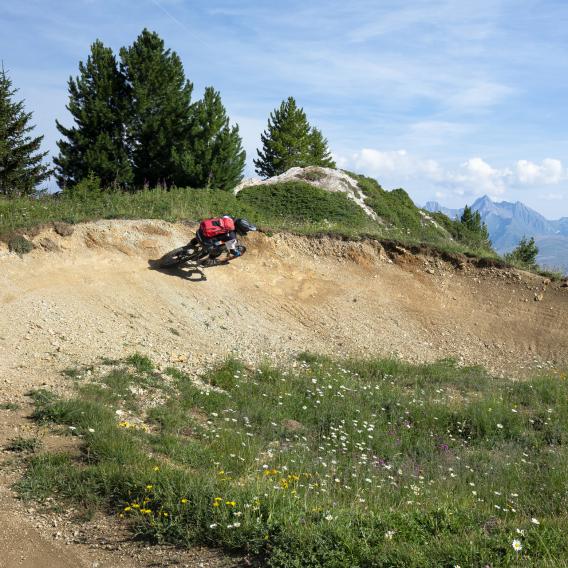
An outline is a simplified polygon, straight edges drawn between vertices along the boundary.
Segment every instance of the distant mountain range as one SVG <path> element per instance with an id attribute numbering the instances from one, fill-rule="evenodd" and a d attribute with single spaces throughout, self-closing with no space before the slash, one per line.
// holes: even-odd
<path id="1" fill-rule="evenodd" d="M 471 206 L 474 211 L 479 211 L 482 219 L 487 225 L 494 248 L 501 254 L 512 250 L 523 236 L 534 237 L 539 249 L 537 261 L 541 266 L 561 269 L 568 273 L 568 218 L 562 218 L 558 220 L 549 220 L 537 212 L 520 202 L 494 202 L 487 196 L 483 196 L 475 201 Z M 432 212 L 441 212 L 452 218 L 458 218 L 463 213 L 463 209 L 452 209 L 441 206 L 438 202 L 431 201 L 425 204 L 425 209 Z"/>

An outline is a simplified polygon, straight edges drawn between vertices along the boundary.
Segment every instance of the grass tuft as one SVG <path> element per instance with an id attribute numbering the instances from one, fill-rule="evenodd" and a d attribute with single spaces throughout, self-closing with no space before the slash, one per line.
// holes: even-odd
<path id="1" fill-rule="evenodd" d="M 148 373 L 154 371 L 154 366 L 151 360 L 147 357 L 138 353 L 135 353 L 126 360 L 127 363 L 135 367 L 136 371 L 142 373 Z"/>
<path id="2" fill-rule="evenodd" d="M 6 448 L 8 451 L 17 452 L 26 452 L 33 453 L 40 449 L 42 444 L 41 440 L 38 437 L 30 438 L 19 436 L 10 441 Z"/>

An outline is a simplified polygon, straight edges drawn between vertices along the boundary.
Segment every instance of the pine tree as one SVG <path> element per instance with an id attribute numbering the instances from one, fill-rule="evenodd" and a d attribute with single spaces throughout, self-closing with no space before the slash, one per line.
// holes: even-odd
<path id="1" fill-rule="evenodd" d="M 332 157 L 329 149 L 327 140 L 318 128 L 313 127 L 310 134 L 310 147 L 311 165 L 319 166 L 321 167 L 336 168 L 336 165 Z"/>
<path id="2" fill-rule="evenodd" d="M 474 247 L 478 247 L 490 250 L 492 246 L 487 225 L 482 221 L 480 211 L 474 211 L 467 205 L 466 205 L 462 214 L 458 228 L 458 231 L 461 241 Z"/>
<path id="3" fill-rule="evenodd" d="M 188 185 L 199 188 L 212 188 L 226 190 L 231 190 L 242 180 L 246 157 L 239 131 L 238 126 L 230 127 L 228 118 L 219 93 L 209 86 L 205 91 L 203 99 L 195 103 L 192 108 L 191 125 L 189 133 L 189 150 L 192 160 L 192 168 Z"/>
<path id="4" fill-rule="evenodd" d="M 116 60 L 111 49 L 104 46 L 98 39 L 91 47 L 91 51 L 86 63 L 80 62 L 79 66 L 80 76 L 68 80 L 69 102 L 67 107 L 74 119 L 76 125 L 68 129 L 57 121 L 57 128 L 65 138 L 58 142 L 60 153 L 54 161 L 57 167 L 56 174 L 60 188 L 72 187 L 91 174 L 99 178 L 102 188 L 112 186 L 125 187 L 132 181 L 132 172 L 125 140 L 126 85 L 118 69 Z"/>
<path id="5" fill-rule="evenodd" d="M 471 225 L 473 218 L 473 214 L 471 208 L 467 205 L 465 205 L 464 210 L 461 217 L 461 223 L 467 227 L 469 228 Z"/>
<path id="6" fill-rule="evenodd" d="M 24 101 L 14 102 L 13 98 L 18 90 L 12 87 L 12 82 L 2 66 L 0 74 L 0 196 L 14 197 L 35 194 L 37 186 L 48 179 L 53 171 L 43 161 L 49 152 L 40 152 L 43 136 L 35 137 L 29 135 L 34 128 L 30 123 L 32 113 L 26 113 L 24 109 Z"/>
<path id="7" fill-rule="evenodd" d="M 128 136 L 134 170 L 134 180 L 136 185 L 148 184 L 152 186 L 159 184 L 172 185 L 183 185 L 191 172 L 192 160 L 188 150 L 188 134 L 191 106 L 192 84 L 186 80 L 182 63 L 177 54 L 165 49 L 163 40 L 155 33 L 144 29 L 131 46 L 120 50 L 121 62 L 121 69 L 126 79 L 129 92 L 129 108 L 127 124 Z"/>
<path id="8" fill-rule="evenodd" d="M 512 252 L 505 255 L 505 259 L 510 262 L 515 262 L 527 267 L 532 268 L 536 267 L 536 258 L 539 251 L 533 236 L 529 239 L 525 236 L 523 236 L 518 245 Z"/>
<path id="9" fill-rule="evenodd" d="M 302 108 L 298 108 L 294 98 L 290 97 L 282 102 L 279 108 L 274 110 L 270 115 L 267 128 L 261 136 L 263 151 L 257 150 L 258 158 L 254 162 L 257 174 L 266 178 L 282 174 L 292 167 L 303 167 L 311 165 L 310 152 L 310 146 L 311 140 L 310 135 L 311 129 L 306 116 Z"/>

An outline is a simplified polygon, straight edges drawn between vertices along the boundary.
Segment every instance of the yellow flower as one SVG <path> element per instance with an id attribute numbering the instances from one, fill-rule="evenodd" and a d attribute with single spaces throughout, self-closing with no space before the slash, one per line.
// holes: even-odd
<path id="1" fill-rule="evenodd" d="M 146 514 L 151 514 L 152 511 L 149 509 L 141 509 L 141 513 Z"/>
<path id="2" fill-rule="evenodd" d="M 160 468 L 157 466 L 156 465 L 153 469 L 154 472 L 155 470 L 155 472 L 159 471 Z"/>
<path id="3" fill-rule="evenodd" d="M 224 503 L 228 506 L 234 507 L 236 506 L 236 502 L 234 501 L 227 501 Z"/>
<path id="4" fill-rule="evenodd" d="M 213 507 L 219 507 L 220 503 L 219 501 L 214 501 L 213 503 Z"/>
<path id="5" fill-rule="evenodd" d="M 136 509 L 140 509 L 140 505 L 136 503 L 132 503 L 134 504 L 131 504 L 132 508 Z"/>
<path id="6" fill-rule="evenodd" d="M 132 507 L 128 506 L 124 508 L 124 512 L 125 510 L 126 512 L 131 510 L 131 508 Z"/>
<path id="7" fill-rule="evenodd" d="M 152 490 L 153 489 L 153 485 L 146 485 L 146 489 L 148 490 Z"/>
<path id="8" fill-rule="evenodd" d="M 185 504 L 189 501 L 185 498 L 182 498 L 181 501 L 182 504 Z"/>

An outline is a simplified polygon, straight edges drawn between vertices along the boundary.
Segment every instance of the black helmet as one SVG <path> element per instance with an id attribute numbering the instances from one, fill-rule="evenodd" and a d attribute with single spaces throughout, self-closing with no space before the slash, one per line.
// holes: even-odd
<path id="1" fill-rule="evenodd" d="M 239 234 L 245 235 L 249 232 L 253 231 L 257 231 L 257 227 L 251 223 L 246 219 L 242 218 L 238 218 L 234 220 L 236 229 Z"/>

